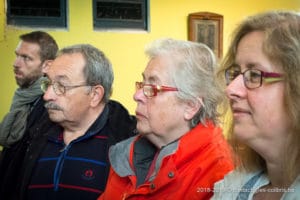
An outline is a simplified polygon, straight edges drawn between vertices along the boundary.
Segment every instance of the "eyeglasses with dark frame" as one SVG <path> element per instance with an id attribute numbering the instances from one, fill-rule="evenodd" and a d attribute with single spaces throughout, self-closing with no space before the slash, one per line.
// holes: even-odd
<path id="1" fill-rule="evenodd" d="M 266 83 L 270 83 L 274 82 L 281 81 L 284 79 L 282 74 L 273 72 L 266 72 L 256 69 L 247 69 L 246 71 L 242 72 L 241 72 L 240 68 L 235 66 L 232 66 L 225 70 L 225 74 L 226 84 L 229 85 L 235 78 L 241 74 L 243 75 L 243 79 L 245 87 L 249 89 L 253 89 L 261 87 L 263 81 Z"/>
<path id="2" fill-rule="evenodd" d="M 152 98 L 150 97 L 158 96 L 156 95 L 160 92 L 174 91 L 178 91 L 178 88 L 166 86 L 162 86 L 150 84 L 146 84 L 142 82 L 135 82 L 136 90 L 144 89 L 143 90 L 143 94 L 148 98 Z"/>
<path id="3" fill-rule="evenodd" d="M 61 84 L 61 83 L 53 81 L 51 81 L 48 79 L 44 80 L 43 80 L 41 84 L 41 90 L 45 93 L 50 86 L 52 86 L 54 91 L 56 95 L 62 95 L 66 93 L 66 91 L 72 89 L 80 87 L 91 86 L 89 85 L 80 85 L 66 86 Z"/>

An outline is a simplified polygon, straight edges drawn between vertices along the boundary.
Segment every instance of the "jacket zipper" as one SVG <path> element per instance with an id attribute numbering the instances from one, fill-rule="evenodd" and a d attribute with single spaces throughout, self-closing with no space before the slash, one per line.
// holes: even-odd
<path id="1" fill-rule="evenodd" d="M 65 159 L 67 153 L 69 148 L 70 148 L 70 144 L 68 145 L 67 145 L 60 151 L 61 153 L 55 167 L 54 175 L 53 179 L 54 187 L 54 191 L 58 191 L 60 178 L 61 176 L 63 166 Z"/>

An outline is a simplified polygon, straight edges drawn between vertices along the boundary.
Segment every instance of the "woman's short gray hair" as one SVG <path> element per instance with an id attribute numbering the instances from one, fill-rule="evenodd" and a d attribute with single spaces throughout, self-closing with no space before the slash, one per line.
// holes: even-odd
<path id="1" fill-rule="evenodd" d="M 204 44 L 188 41 L 178 40 L 168 38 L 157 40 L 150 44 L 150 46 L 146 47 L 146 53 L 150 58 L 150 59 L 161 55 L 170 57 L 173 61 L 170 72 L 170 76 L 171 76 L 175 86 L 179 89 L 178 98 L 184 101 L 190 101 L 199 103 L 199 100 L 202 99 L 201 108 L 191 121 L 191 127 L 195 126 L 199 123 L 205 124 L 207 120 L 211 121 L 216 124 L 219 116 L 217 109 L 217 107 L 223 94 L 221 89 L 215 80 L 216 60 L 214 54 L 211 49 Z"/>

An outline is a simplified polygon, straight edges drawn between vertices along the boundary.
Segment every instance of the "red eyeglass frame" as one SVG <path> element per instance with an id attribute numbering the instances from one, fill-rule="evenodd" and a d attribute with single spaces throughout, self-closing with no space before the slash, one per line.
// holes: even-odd
<path id="1" fill-rule="evenodd" d="M 157 96 L 158 93 L 160 92 L 175 91 L 179 91 L 178 88 L 167 86 L 162 86 L 151 84 L 146 84 L 142 82 L 136 82 L 135 85 L 136 85 L 136 89 L 141 89 L 143 88 L 144 95 L 148 97 L 152 97 Z M 153 95 L 149 96 L 148 94 L 144 92 L 144 86 L 149 86 L 151 87 L 153 91 Z"/>

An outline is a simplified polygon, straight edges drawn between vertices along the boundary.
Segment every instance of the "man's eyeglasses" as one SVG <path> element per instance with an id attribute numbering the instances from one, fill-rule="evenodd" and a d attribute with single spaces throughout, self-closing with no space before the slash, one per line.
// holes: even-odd
<path id="1" fill-rule="evenodd" d="M 88 86 L 90 85 L 79 85 L 69 86 L 65 86 L 58 82 L 54 82 L 53 80 L 53 82 L 48 79 L 43 81 L 42 80 L 41 86 L 41 90 L 44 92 L 46 92 L 50 85 L 51 87 L 51 84 L 56 95 L 61 95 L 65 94 L 66 91 L 74 88 Z"/>
<path id="2" fill-rule="evenodd" d="M 178 89 L 174 87 L 165 86 L 161 86 L 150 84 L 146 84 L 142 82 L 136 82 L 135 85 L 137 90 L 143 89 L 143 92 L 146 97 L 149 98 L 156 96 L 160 92 L 174 91 L 178 91 Z"/>
<path id="3" fill-rule="evenodd" d="M 256 69 L 248 69 L 242 73 L 238 67 L 233 66 L 225 70 L 225 74 L 226 84 L 229 85 L 235 78 L 241 74 L 243 75 L 243 79 L 245 87 L 249 89 L 252 89 L 257 88 L 261 86 L 263 81 L 267 83 L 270 83 L 279 81 L 283 80 L 283 75 L 279 73 L 270 72 L 266 72 Z"/>

